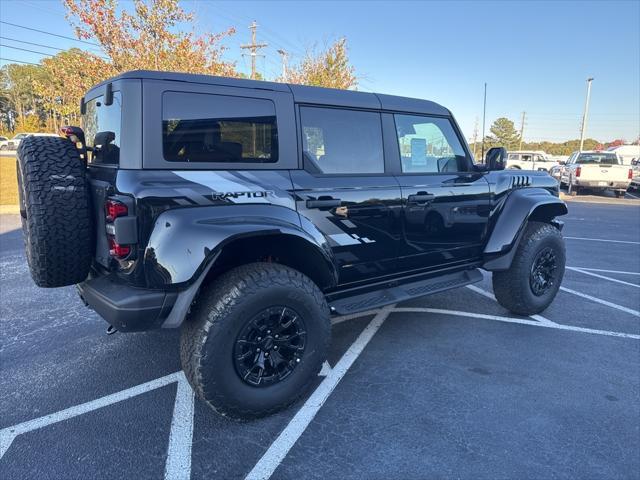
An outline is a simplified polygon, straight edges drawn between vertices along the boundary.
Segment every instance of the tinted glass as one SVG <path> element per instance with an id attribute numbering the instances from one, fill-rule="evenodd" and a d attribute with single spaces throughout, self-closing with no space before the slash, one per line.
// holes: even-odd
<path id="1" fill-rule="evenodd" d="M 303 137 L 303 147 L 306 165 L 317 172 L 329 174 L 361 174 L 384 173 L 384 161 L 382 141 L 381 121 L 379 113 L 323 108 L 301 107 L 301 114 Z"/>
<path id="2" fill-rule="evenodd" d="M 599 153 L 580 153 L 577 159 L 577 163 L 584 164 L 619 164 L 618 158 L 615 153 L 609 153 L 601 152 Z"/>
<path id="3" fill-rule="evenodd" d="M 429 173 L 466 171 L 467 167 L 466 154 L 451 124 L 448 119 L 422 116 L 402 115 L 395 115 L 395 120 L 403 172 L 408 173 Z"/>
<path id="4" fill-rule="evenodd" d="M 271 100 L 204 94 L 168 92 L 163 95 L 163 155 L 166 160 L 184 162 L 253 163 L 272 163 L 278 160 L 278 144 L 275 105 Z"/>
<path id="5" fill-rule="evenodd" d="M 83 127 L 88 148 L 87 159 L 89 163 L 96 164 L 104 164 L 115 165 L 119 164 L 120 145 L 121 123 L 121 110 L 122 100 L 120 91 L 113 92 L 113 102 L 110 106 L 104 105 L 103 95 L 86 102 L 86 112 L 83 118 Z"/>

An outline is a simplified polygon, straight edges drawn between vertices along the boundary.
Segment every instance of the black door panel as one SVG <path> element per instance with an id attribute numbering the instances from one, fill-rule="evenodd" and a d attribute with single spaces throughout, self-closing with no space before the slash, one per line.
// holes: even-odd
<path id="1" fill-rule="evenodd" d="M 305 171 L 292 171 L 291 175 L 296 195 L 297 207 L 299 213 L 309 219 L 326 237 L 335 256 L 340 277 L 339 284 L 346 284 L 385 275 L 397 270 L 397 256 L 399 247 L 403 240 L 400 215 L 402 207 L 400 189 L 394 176 L 315 176 Z"/>
<path id="2" fill-rule="evenodd" d="M 482 174 L 466 173 L 446 173 L 448 174 L 404 175 L 396 177 L 401 186 L 403 202 L 403 218 L 406 241 L 401 244 L 399 255 L 399 268 L 403 270 L 434 268 L 472 261 L 480 257 L 485 236 L 490 207 L 489 185 Z"/>

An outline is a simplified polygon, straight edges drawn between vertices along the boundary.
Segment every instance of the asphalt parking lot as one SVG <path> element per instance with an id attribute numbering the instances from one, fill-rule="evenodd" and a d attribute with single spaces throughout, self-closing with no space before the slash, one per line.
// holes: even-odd
<path id="1" fill-rule="evenodd" d="M 457 478 L 638 478 L 640 463 L 640 211 L 639 203 L 601 204 L 571 200 L 564 233 L 568 252 L 568 267 L 561 292 L 547 312 L 530 318 L 512 316 L 492 299 L 490 277 L 481 284 L 404 303 L 353 318 L 335 318 L 331 357 L 311 394 L 287 411 L 262 420 L 242 424 L 217 416 L 192 396 L 179 370 L 178 331 L 106 335 L 104 321 L 80 304 L 73 287 L 47 291 L 34 286 L 26 268 L 17 216 L 2 216 L 0 268 L 0 363 L 0 477 L 9 479 L 160 478 L 366 478 L 370 479 Z"/>

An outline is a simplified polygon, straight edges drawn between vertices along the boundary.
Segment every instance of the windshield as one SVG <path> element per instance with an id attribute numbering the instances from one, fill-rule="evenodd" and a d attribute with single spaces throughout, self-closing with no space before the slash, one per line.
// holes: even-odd
<path id="1" fill-rule="evenodd" d="M 83 127 L 85 134 L 88 151 L 88 162 L 92 164 L 102 164 L 115 165 L 119 164 L 120 142 L 121 114 L 121 92 L 117 91 L 113 93 L 113 103 L 110 105 L 104 105 L 104 97 L 100 96 L 91 100 L 86 103 L 86 112 L 83 118 Z"/>
<path id="2" fill-rule="evenodd" d="M 598 152 L 600 153 L 580 153 L 576 163 L 585 164 L 603 164 L 614 165 L 619 164 L 618 158 L 615 153 Z"/>

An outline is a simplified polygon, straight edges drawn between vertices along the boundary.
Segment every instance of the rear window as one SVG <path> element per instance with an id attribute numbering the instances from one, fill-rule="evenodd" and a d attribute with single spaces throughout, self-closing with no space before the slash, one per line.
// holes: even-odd
<path id="1" fill-rule="evenodd" d="M 606 153 L 581 153 L 578 158 L 576 162 L 582 164 L 601 164 L 616 165 L 620 163 L 615 153 Z"/>
<path id="2" fill-rule="evenodd" d="M 278 161 L 278 142 L 275 105 L 271 100 L 208 94 L 167 92 L 163 96 L 163 156 L 167 161 L 178 162 L 251 163 L 272 163 Z"/>
<path id="3" fill-rule="evenodd" d="M 118 165 L 120 150 L 122 100 L 120 91 L 113 92 L 113 102 L 110 106 L 105 105 L 103 96 L 96 97 L 86 103 L 86 112 L 83 118 L 83 127 L 88 148 L 87 163 L 95 164 Z"/>

